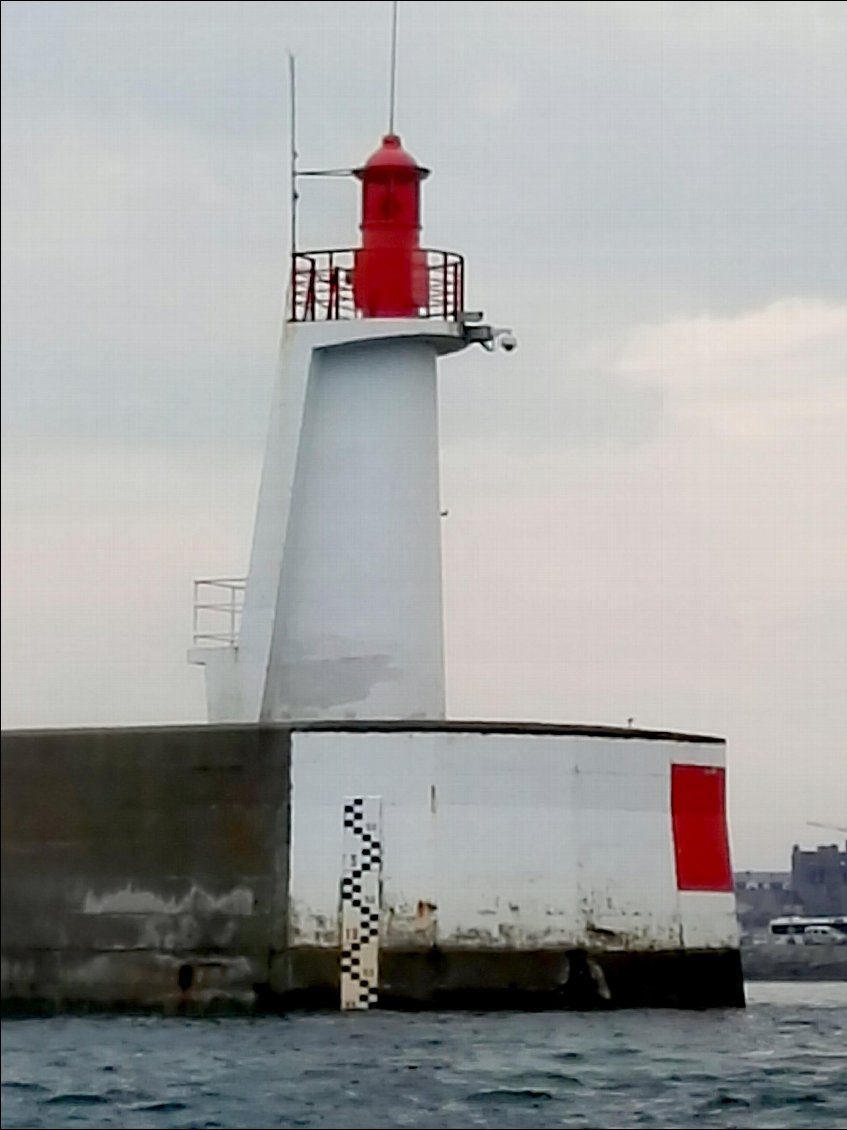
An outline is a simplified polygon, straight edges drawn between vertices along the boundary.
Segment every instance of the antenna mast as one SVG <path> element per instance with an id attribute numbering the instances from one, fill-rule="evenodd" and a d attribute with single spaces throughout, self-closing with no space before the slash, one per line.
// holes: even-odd
<path id="1" fill-rule="evenodd" d="M 297 250 L 297 207 L 299 196 L 297 185 L 298 173 L 297 165 L 298 155 L 296 144 L 296 78 L 295 57 L 290 50 L 288 54 L 289 72 L 290 146 L 290 239 L 292 256 Z"/>
<path id="2" fill-rule="evenodd" d="M 298 182 L 300 177 L 348 177 L 354 172 L 350 169 L 329 169 L 299 170 L 298 165 L 298 157 L 296 127 L 296 60 L 294 54 L 288 50 L 289 91 L 290 189 L 290 239 L 292 256 L 297 252 L 297 217 L 299 197 Z M 390 67 L 389 104 L 389 134 L 394 134 L 395 124 L 398 23 L 398 0 L 392 0 Z"/>
<path id="3" fill-rule="evenodd" d="M 394 134 L 395 128 L 396 88 L 397 55 L 398 0 L 392 0 L 391 42 L 390 63 L 389 123 L 389 134 Z"/>

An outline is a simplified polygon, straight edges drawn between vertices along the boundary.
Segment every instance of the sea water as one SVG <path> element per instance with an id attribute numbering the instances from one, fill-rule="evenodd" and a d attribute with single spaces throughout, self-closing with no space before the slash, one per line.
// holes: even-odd
<path id="1" fill-rule="evenodd" d="M 295 1014 L 285 1017 L 215 1020 L 105 1017 L 10 1020 L 3 1023 L 2 1127 L 225 1128 L 304 1127 L 323 1128 L 458 1127 L 737 1128 L 847 1127 L 847 983 L 758 984 L 748 984 L 748 1009 L 689 1012 L 660 1010 L 599 1013 L 439 1013 Z"/>

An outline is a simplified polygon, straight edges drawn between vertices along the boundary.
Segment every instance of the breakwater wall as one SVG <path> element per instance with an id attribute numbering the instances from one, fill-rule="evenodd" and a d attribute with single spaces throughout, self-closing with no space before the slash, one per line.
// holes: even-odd
<path id="1" fill-rule="evenodd" d="M 9 733 L 3 736 L 2 773 L 3 884 L 2 941 L 3 996 L 9 1008 L 142 1007 L 253 1007 L 256 985 L 268 984 L 268 953 L 284 949 L 286 921 L 289 734 L 283 730 L 199 726 L 166 728 Z"/>
<path id="2" fill-rule="evenodd" d="M 723 743 L 713 738 L 617 728 L 520 724 L 375 722 L 256 727 L 243 725 L 9 732 L 3 735 L 2 841 L 3 851 L 2 992 L 6 1012 L 106 1009 L 214 1012 L 339 1005 L 340 989 L 348 1001 L 403 1007 L 553 1007 L 741 1004 L 743 993 L 723 806 Z"/>
<path id="3" fill-rule="evenodd" d="M 744 945 L 741 950 L 744 977 L 749 980 L 770 981 L 812 980 L 817 981 L 847 981 L 847 945 L 790 945 L 780 943 L 770 944 Z"/>

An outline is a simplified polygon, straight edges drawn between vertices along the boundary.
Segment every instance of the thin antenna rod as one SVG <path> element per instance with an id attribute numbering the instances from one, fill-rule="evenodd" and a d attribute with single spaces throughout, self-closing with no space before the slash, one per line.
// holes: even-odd
<path id="1" fill-rule="evenodd" d="M 390 62 L 390 84 L 389 107 L 389 133 L 394 135 L 395 127 L 396 85 L 397 54 L 398 0 L 393 0 L 392 7 L 391 49 Z"/>
<path id="2" fill-rule="evenodd" d="M 295 58 L 293 53 L 288 51 L 289 73 L 290 145 L 290 239 L 292 256 L 297 250 L 297 207 L 299 196 L 297 185 L 298 172 L 297 167 L 297 161 L 298 157 L 296 135 L 296 77 Z"/>

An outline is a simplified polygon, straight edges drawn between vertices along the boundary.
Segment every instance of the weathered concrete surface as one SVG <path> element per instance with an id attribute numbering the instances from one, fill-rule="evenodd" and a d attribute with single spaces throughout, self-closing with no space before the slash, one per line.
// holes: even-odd
<path id="1" fill-rule="evenodd" d="M 422 1008 L 489 1010 L 494 1009 L 592 1009 L 646 1007 L 696 1008 L 743 1007 L 746 999 L 738 950 L 678 951 L 495 950 L 455 950 L 436 946 L 412 950 L 384 950 L 380 956 L 379 1007 L 407 1009 Z M 338 1007 L 338 962 L 333 952 L 319 946 L 292 949 L 272 975 L 283 993 L 285 1004 L 301 1007 Z"/>
<path id="2" fill-rule="evenodd" d="M 28 1012 L 83 1009 L 221 1012 L 339 1004 L 338 909 L 330 896 L 324 937 L 311 947 L 293 944 L 296 915 L 289 919 L 293 731 L 324 731 L 348 750 L 351 735 L 370 733 L 534 734 L 623 738 L 628 757 L 642 759 L 641 740 L 677 742 L 688 761 L 709 738 L 595 727 L 423 722 L 256 727 L 245 725 L 4 733 L 2 760 L 3 909 L 2 922 L 2 991 L 5 1010 Z M 387 1007 L 624 1007 L 634 1005 L 708 1006 L 744 1004 L 739 951 L 723 942 L 687 940 L 635 952 L 596 928 L 590 938 L 560 937 L 555 945 L 447 946 L 435 930 L 444 906 L 421 898 L 411 905 L 417 928 L 401 945 L 386 945 L 381 956 L 380 1004 Z M 411 843 L 401 820 L 388 845 L 391 859 Z M 318 840 L 309 867 L 318 870 L 315 853 L 341 861 L 333 846 Z M 469 788 L 491 765 L 466 763 Z M 441 799 L 424 780 L 424 809 L 438 808 Z M 463 829 L 452 858 L 463 861 L 471 841 Z M 336 772 L 322 786 L 331 800 L 341 785 Z"/>
<path id="3" fill-rule="evenodd" d="M 847 981 L 847 945 L 793 945 L 781 943 L 742 946 L 741 952 L 744 975 L 750 980 L 782 981 L 787 980 Z"/>
<path id="4" fill-rule="evenodd" d="M 187 1009 L 254 1008 L 267 982 L 271 951 L 285 946 L 288 851 L 289 734 L 283 730 L 204 726 L 198 727 L 5 733 L 3 737 L 2 825 L 3 831 L 2 990 L 5 1008 L 50 1009 L 89 1007 Z"/>

